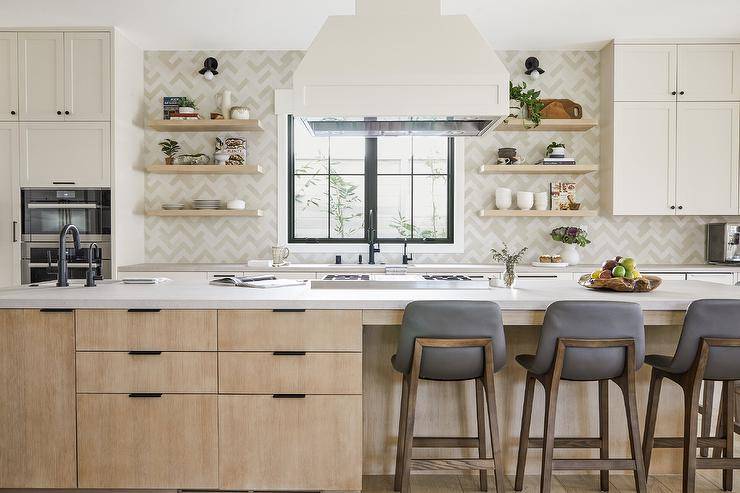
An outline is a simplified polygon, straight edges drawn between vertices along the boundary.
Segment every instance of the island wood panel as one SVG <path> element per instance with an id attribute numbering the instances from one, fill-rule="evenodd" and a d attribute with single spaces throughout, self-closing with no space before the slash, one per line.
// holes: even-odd
<path id="1" fill-rule="evenodd" d="M 311 310 L 289 311 L 255 310 L 218 310 L 218 350 L 223 351 L 334 351 L 357 352 L 362 351 L 362 312 L 358 310 Z"/>
<path id="2" fill-rule="evenodd" d="M 270 395 L 220 395 L 219 400 L 219 423 L 220 443 L 219 476 L 221 489 L 240 490 L 345 490 L 361 491 L 362 487 L 362 395 L 309 395 L 302 398 L 275 398 Z"/>
<path id="3" fill-rule="evenodd" d="M 77 484 L 75 456 L 75 383 L 74 352 L 74 312 L 45 312 L 38 310 L 0 310 L 0 488 L 74 488 Z"/>
<path id="4" fill-rule="evenodd" d="M 218 404 L 216 395 L 176 395 L 166 394 L 159 397 L 132 398 L 125 394 L 79 394 L 77 398 L 79 488 L 215 489 L 218 485 Z"/>
<path id="5" fill-rule="evenodd" d="M 291 354 L 275 354 L 268 352 L 253 352 L 245 353 L 230 352 L 218 354 L 219 378 L 219 393 L 260 394 L 287 393 L 320 394 L 362 394 L 362 353 L 315 353 Z"/>
<path id="6" fill-rule="evenodd" d="M 217 354 L 213 352 L 165 352 L 158 354 L 130 354 L 126 352 L 78 352 L 76 356 L 77 386 L 77 393 L 125 393 L 148 392 L 177 393 L 216 393 L 218 389 L 217 374 Z"/>
<path id="7" fill-rule="evenodd" d="M 76 338 L 77 350 L 101 350 L 118 351 L 141 350 L 170 351 L 215 351 L 217 343 L 217 310 L 172 310 L 150 311 L 104 310 L 76 310 Z"/>

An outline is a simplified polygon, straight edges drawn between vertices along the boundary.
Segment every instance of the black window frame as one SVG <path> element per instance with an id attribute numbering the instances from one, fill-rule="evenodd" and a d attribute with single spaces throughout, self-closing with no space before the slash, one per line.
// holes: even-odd
<path id="1" fill-rule="evenodd" d="M 287 129 L 288 133 L 287 143 L 288 151 L 288 192 L 287 196 L 288 204 L 288 244 L 361 244 L 369 242 L 368 227 L 368 219 L 372 209 L 374 221 L 377 229 L 377 138 L 371 137 L 365 138 L 365 166 L 364 170 L 365 192 L 364 200 L 365 204 L 363 223 L 363 237 L 351 238 L 296 238 L 295 233 L 295 174 L 294 131 L 295 119 L 292 115 L 288 115 Z M 454 244 L 455 208 L 455 138 L 449 136 L 447 150 L 447 218 L 447 236 L 443 238 L 388 238 L 378 237 L 377 242 L 387 244 L 441 244 L 445 245 Z M 412 198 L 411 219 L 413 223 L 413 186 L 414 168 L 412 163 L 411 172 L 402 174 L 384 174 L 380 176 L 411 176 L 412 188 Z"/>

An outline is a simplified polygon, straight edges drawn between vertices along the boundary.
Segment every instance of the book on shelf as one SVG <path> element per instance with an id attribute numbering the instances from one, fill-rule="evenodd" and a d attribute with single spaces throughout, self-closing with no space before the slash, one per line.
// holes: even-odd
<path id="1" fill-rule="evenodd" d="M 537 164 L 546 165 L 575 165 L 576 163 L 575 158 L 567 157 L 559 158 L 547 157 L 537 162 Z"/>
<path id="2" fill-rule="evenodd" d="M 169 120 L 179 120 L 177 121 L 186 120 L 200 120 L 200 118 L 196 116 L 193 117 L 189 116 L 170 116 Z"/>
<path id="3" fill-rule="evenodd" d="M 575 201 L 576 184 L 573 182 L 550 182 L 550 206 L 551 210 L 570 210 L 570 204 Z"/>
<path id="4" fill-rule="evenodd" d="M 178 113 L 179 111 L 181 97 L 164 96 L 163 99 L 163 119 L 167 120 L 171 118 L 172 115 Z"/>

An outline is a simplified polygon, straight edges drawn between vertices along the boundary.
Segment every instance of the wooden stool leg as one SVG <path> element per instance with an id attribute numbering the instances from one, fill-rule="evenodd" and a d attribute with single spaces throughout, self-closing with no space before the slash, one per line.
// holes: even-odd
<path id="1" fill-rule="evenodd" d="M 701 414 L 702 418 L 701 427 L 701 437 L 704 438 L 710 437 L 712 413 L 714 394 L 714 388 L 715 386 L 713 381 L 704 381 L 703 384 L 704 390 L 703 394 Z M 700 455 L 703 457 L 708 457 L 709 453 L 709 448 L 700 448 Z"/>
<path id="2" fill-rule="evenodd" d="M 654 438 L 658 407 L 663 377 L 657 373 L 654 368 L 651 373 L 651 378 L 649 390 L 648 401 L 643 442 L 643 456 L 645 468 L 645 474 L 648 476 L 651 459 L 652 450 L 654 445 Z"/>
<path id="3" fill-rule="evenodd" d="M 540 493 L 550 493 L 552 481 L 552 474 L 555 425 L 559 379 L 554 379 L 545 386 L 545 413 L 542 454 L 541 480 Z"/>
<path id="4" fill-rule="evenodd" d="M 720 394 L 721 396 L 720 400 L 718 418 L 716 428 L 715 437 L 725 437 L 726 415 L 726 404 L 725 400 L 726 398 L 726 394 L 723 387 Z M 712 452 L 712 458 L 721 458 L 723 455 L 723 449 L 718 448 L 714 448 Z"/>
<path id="5" fill-rule="evenodd" d="M 645 469 L 645 464 L 640 443 L 639 430 L 639 424 L 637 408 L 635 375 L 634 366 L 626 370 L 627 374 L 622 383 L 622 388 L 625 405 L 629 439 L 632 454 L 632 458 L 635 462 L 634 478 L 637 493 L 647 493 L 647 477 Z"/>
<path id="6" fill-rule="evenodd" d="M 684 388 L 684 433 L 683 456 L 683 472 L 682 489 L 683 493 L 693 493 L 695 489 L 697 450 L 697 433 L 698 411 L 698 403 L 699 399 L 698 390 L 699 385 L 687 384 Z"/>
<path id="7" fill-rule="evenodd" d="M 417 362 L 415 350 L 414 364 L 409 379 L 408 388 L 408 400 L 405 424 L 405 430 L 403 444 L 403 457 L 402 474 L 400 492 L 405 493 L 409 491 L 410 483 L 410 463 L 412 456 L 412 450 L 414 431 L 414 422 L 419 378 L 420 360 L 420 354 Z"/>
<path id="8" fill-rule="evenodd" d="M 490 436 L 492 453 L 492 457 L 494 461 L 494 479 L 497 493 L 505 493 L 504 483 L 503 460 L 499 437 L 499 433 L 493 374 L 493 365 L 492 350 L 489 345 L 486 349 L 486 359 L 485 370 L 483 378 L 489 418 Z"/>
<path id="9" fill-rule="evenodd" d="M 608 397 L 608 380 L 602 380 L 598 382 L 599 396 L 599 436 L 601 441 L 600 452 L 600 459 L 609 459 L 609 428 Z M 609 470 L 602 470 L 600 473 L 600 489 L 605 492 L 609 490 Z"/>
<path id="10" fill-rule="evenodd" d="M 404 464 L 403 457 L 405 430 L 408 406 L 408 397 L 409 389 L 408 376 L 404 374 L 402 382 L 402 393 L 400 410 L 399 427 L 397 445 L 397 454 L 394 481 L 394 491 L 400 491 L 401 487 L 403 464 Z"/>
<path id="11" fill-rule="evenodd" d="M 725 436 L 726 441 L 725 445 L 724 454 L 725 458 L 734 458 L 734 419 L 735 411 L 734 407 L 735 401 L 735 381 L 726 381 L 723 385 L 723 390 L 724 406 L 722 410 L 725 417 Z M 732 491 L 733 487 L 733 468 L 723 470 L 723 491 Z"/>
<path id="12" fill-rule="evenodd" d="M 523 488 L 523 483 L 526 464 L 529 437 L 535 385 L 536 381 L 534 377 L 528 372 L 526 378 L 525 390 L 523 404 L 522 418 L 515 482 L 514 489 L 520 492 Z"/>
<path id="13" fill-rule="evenodd" d="M 485 424 L 485 403 L 484 386 L 481 379 L 475 379 L 476 399 L 476 410 L 477 422 L 479 459 L 486 459 L 486 441 L 485 437 L 486 433 Z M 487 470 L 483 469 L 479 471 L 480 485 L 481 491 L 488 491 L 487 480 Z"/>

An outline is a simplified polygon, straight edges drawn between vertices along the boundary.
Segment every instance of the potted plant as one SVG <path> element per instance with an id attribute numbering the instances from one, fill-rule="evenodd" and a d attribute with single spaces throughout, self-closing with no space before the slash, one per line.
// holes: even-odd
<path id="1" fill-rule="evenodd" d="M 569 227 L 562 226 L 551 230 L 551 238 L 556 241 L 563 243 L 565 247 L 561 255 L 563 261 L 571 265 L 577 265 L 580 261 L 580 256 L 575 246 L 584 247 L 592 242 L 587 238 L 588 234 L 586 230 L 578 227 L 568 226 Z"/>
<path id="2" fill-rule="evenodd" d="M 551 142 L 547 147 L 546 152 L 546 156 L 551 157 L 565 157 L 565 145 L 561 143 Z"/>
<path id="3" fill-rule="evenodd" d="M 502 262 L 505 266 L 505 270 L 503 280 L 505 286 L 510 288 L 514 286 L 516 277 L 515 272 L 515 267 L 517 263 L 521 262 L 524 254 L 528 249 L 527 247 L 522 248 L 519 252 L 515 253 L 509 252 L 508 247 L 505 242 L 503 244 L 503 248 L 500 250 L 491 249 L 493 262 Z"/>
<path id="4" fill-rule="evenodd" d="M 166 139 L 159 143 L 162 151 L 165 155 L 165 165 L 171 165 L 174 163 L 174 159 L 176 155 L 181 149 L 178 142 L 174 140 L 170 139 Z"/>
<path id="5" fill-rule="evenodd" d="M 187 97 L 181 97 L 179 103 L 179 107 L 178 112 L 184 114 L 195 114 L 198 107 L 195 101 Z"/>
<path id="6" fill-rule="evenodd" d="M 541 119 L 541 111 L 544 107 L 544 103 L 539 100 L 540 92 L 533 89 L 527 89 L 526 81 L 515 86 L 510 80 L 510 111 L 514 112 L 518 109 L 518 115 L 509 115 L 524 119 L 528 119 L 535 125 L 531 128 L 537 127 L 540 123 Z"/>

